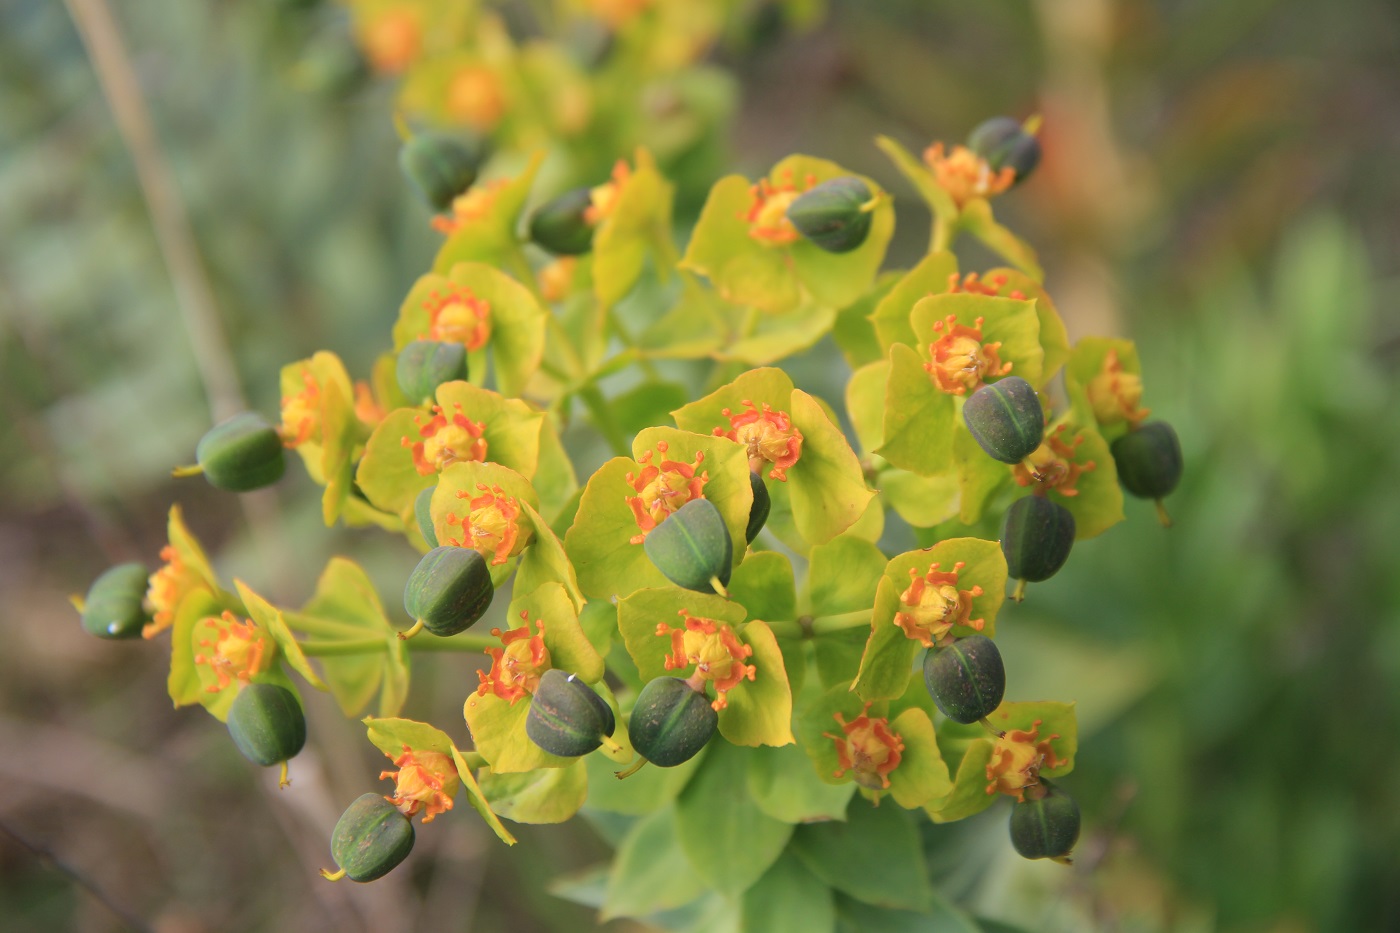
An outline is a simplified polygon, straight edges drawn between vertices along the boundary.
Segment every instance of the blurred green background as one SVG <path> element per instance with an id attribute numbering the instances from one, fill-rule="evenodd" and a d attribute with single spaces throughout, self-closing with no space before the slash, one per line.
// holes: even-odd
<path id="1" fill-rule="evenodd" d="M 1069 567 L 1017 609 L 1002 638 L 1016 698 L 1077 697 L 1084 743 L 1070 786 L 1087 814 L 1075 868 L 1021 862 L 1009 849 L 1002 815 L 928 833 L 946 895 L 978 913 L 1044 931 L 1385 931 L 1400 926 L 1400 550 L 1391 542 L 1400 523 L 1400 317 L 1400 9 L 1386 0 L 985 0 L 833 2 L 824 26 L 801 35 L 757 26 L 716 54 L 742 88 L 730 162 L 752 175 L 793 150 L 832 158 L 894 190 L 901 223 L 889 262 L 908 265 L 926 248 L 927 214 L 870 142 L 880 132 L 920 148 L 935 138 L 959 139 L 986 115 L 1044 113 L 1046 159 L 1034 180 L 998 203 L 999 216 L 1041 250 L 1049 287 L 1074 336 L 1116 332 L 1139 340 L 1149 407 L 1178 427 L 1188 464 L 1167 532 L 1135 501 L 1126 524 L 1077 548 Z M 394 594 L 416 555 L 380 534 L 323 529 L 314 488 L 298 471 L 273 492 L 238 499 L 167 478 L 211 421 L 210 379 L 234 373 L 254 408 L 276 410 L 278 366 L 328 347 L 361 373 L 382 348 L 402 294 L 429 262 L 437 239 L 398 174 L 387 83 L 328 89 L 306 61 L 345 40 L 333 27 L 272 2 L 112 5 L 177 194 L 226 344 L 187 310 L 201 301 L 167 262 L 136 169 L 65 3 L 10 0 L 0 6 L 0 835 L 0 930 L 125 930 L 114 905 L 155 930 L 575 930 L 592 926 L 592 913 L 546 893 L 552 878 L 606 859 L 607 847 L 584 821 L 522 833 L 524 844 L 507 851 L 466 818 L 423 833 L 410 867 L 372 886 L 326 885 L 314 875 L 338 810 L 370 785 L 384 762 L 324 696 L 309 698 L 314 748 L 294 763 L 294 793 L 248 767 L 208 716 L 169 709 L 162 649 L 87 639 L 65 600 L 114 560 L 154 560 L 174 500 L 229 574 L 258 580 L 273 598 L 303 600 L 327 555 L 347 552 L 368 563 L 384 594 Z M 460 727 L 460 696 L 476 679 L 458 660 L 421 662 L 407 715 Z M 839 405 L 847 370 L 829 340 L 789 365 L 799 381 Z M 697 167 L 679 180 L 693 206 L 713 171 Z M 599 458 L 590 430 L 568 436 L 586 466 Z"/>

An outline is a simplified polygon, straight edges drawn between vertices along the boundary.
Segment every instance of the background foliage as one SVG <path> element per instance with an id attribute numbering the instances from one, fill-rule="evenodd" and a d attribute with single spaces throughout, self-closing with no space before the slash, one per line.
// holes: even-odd
<path id="1" fill-rule="evenodd" d="M 882 131 L 912 147 L 961 134 L 990 112 L 1045 113 L 1046 164 L 1006 206 L 1006 220 L 1035 242 L 1071 336 L 1121 331 L 1137 338 L 1156 411 L 1179 428 L 1189 466 L 1167 534 L 1133 501 L 1127 526 L 1078 547 L 1066 571 L 1034 590 L 1020 617 L 1044 616 L 999 639 L 1023 694 L 1078 698 L 1082 741 L 1074 786 L 1089 828 L 1075 870 L 1019 862 L 1005 841 L 1003 813 L 927 833 L 929 862 L 957 865 L 955 899 L 968 911 L 1066 930 L 1278 931 L 1390 929 L 1400 924 L 1396 729 L 1400 724 L 1400 599 L 1389 532 L 1400 518 L 1395 370 L 1396 226 L 1400 14 L 1382 2 L 1069 0 L 972 4 L 907 1 L 834 5 L 824 26 L 801 36 L 753 29 L 718 53 L 742 87 L 732 163 L 752 176 L 791 150 L 829 157 L 895 191 L 902 222 L 889 261 L 905 265 L 924 248 L 919 201 L 869 141 Z M 209 407 L 134 170 L 65 8 L 49 0 L 15 0 L 0 16 L 0 456 L 0 699 L 0 906 L 7 930 L 121 929 L 113 914 L 30 849 L 47 853 L 158 929 L 579 929 L 592 913 L 545 894 L 553 879 L 601 859 L 613 828 L 580 823 L 521 834 L 526 845 L 505 851 L 468 820 L 423 837 L 412 867 L 364 889 L 321 884 L 328 827 L 381 763 L 325 696 L 308 698 L 319 753 L 297 759 L 295 796 L 248 768 L 209 719 L 170 710 L 159 659 L 135 646 L 87 641 L 63 599 L 113 559 L 150 559 L 162 540 L 164 507 L 176 497 L 229 573 L 267 582 L 268 596 L 300 603 L 329 554 L 348 553 L 367 564 L 385 594 L 395 593 L 416 555 L 379 536 L 322 528 L 316 492 L 301 475 L 248 502 L 162 479 L 209 424 Z M 272 411 L 280 365 L 328 345 L 364 371 L 402 297 L 437 243 L 397 174 L 386 86 L 330 95 L 308 80 L 303 49 L 335 38 L 292 28 L 272 4 L 121 5 L 118 13 L 251 403 Z M 425 662 L 408 716 L 452 723 L 463 686 L 453 664 Z M 788 365 L 798 383 L 839 401 L 845 364 L 828 341 Z M 591 429 L 565 437 L 586 472 L 606 456 Z M 717 173 L 703 165 L 678 178 L 682 192 L 702 192 Z"/>

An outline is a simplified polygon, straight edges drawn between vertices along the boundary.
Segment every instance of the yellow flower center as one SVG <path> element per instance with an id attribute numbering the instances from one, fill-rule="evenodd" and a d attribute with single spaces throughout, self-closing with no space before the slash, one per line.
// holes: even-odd
<path id="1" fill-rule="evenodd" d="M 921 576 L 916 569 L 910 568 L 911 584 L 900 596 L 900 610 L 895 614 L 894 623 L 902 629 L 908 638 L 918 641 L 925 647 L 933 647 L 951 640 L 951 630 L 958 625 L 981 631 L 984 623 L 981 619 L 970 619 L 972 600 L 984 594 L 980 585 L 968 590 L 957 588 L 958 576 L 965 563 L 957 562 L 951 571 L 940 571 L 938 563 L 931 564 L 926 574 Z"/>
<path id="2" fill-rule="evenodd" d="M 956 315 L 948 315 L 943 321 L 935 322 L 932 329 L 940 336 L 929 347 L 931 361 L 923 365 L 937 387 L 944 393 L 962 395 L 981 387 L 985 376 L 1003 376 L 1011 371 L 1013 364 L 1001 362 L 998 352 L 1002 342 L 983 343 L 982 325 L 984 318 L 978 317 L 972 327 L 956 324 Z"/>
<path id="3" fill-rule="evenodd" d="M 614 213 L 621 196 L 622 191 L 631 175 L 631 171 L 625 160 L 618 160 L 614 166 L 611 179 L 603 184 L 592 188 L 590 192 L 590 206 L 584 211 L 584 220 L 591 225 L 596 226 Z"/>
<path id="4" fill-rule="evenodd" d="M 904 745 L 901 737 L 889 729 L 888 719 L 882 717 L 872 718 L 867 715 L 871 703 L 866 703 L 860 716 L 848 723 L 839 712 L 833 716 L 842 729 L 842 734 L 823 733 L 824 737 L 833 740 L 840 767 L 832 776 L 840 778 L 848 771 L 852 772 L 852 779 L 861 786 L 874 791 L 888 789 L 890 785 L 889 775 L 901 762 Z"/>
<path id="5" fill-rule="evenodd" d="M 1079 494 L 1076 485 L 1080 475 L 1096 470 L 1096 463 L 1092 460 L 1081 463 L 1076 461 L 1076 450 L 1083 440 L 1083 435 L 1076 436 L 1073 442 L 1065 443 L 1061 436 L 1066 429 L 1066 424 L 1061 424 L 1021 463 L 1015 464 L 1012 469 L 1015 480 L 1021 486 L 1037 485 L 1037 489 L 1052 490 L 1062 496 L 1073 497 Z"/>
<path id="6" fill-rule="evenodd" d="M 746 679 L 752 681 L 756 675 L 756 667 L 743 661 L 752 656 L 753 648 L 743 643 L 728 625 L 706 618 L 692 616 L 684 608 L 678 613 L 686 620 L 682 626 L 673 628 L 665 623 L 658 624 L 655 634 L 659 637 L 670 637 L 671 653 L 666 657 L 665 670 L 680 670 L 695 665 L 695 670 L 686 681 L 698 692 L 703 692 L 706 682 L 715 683 L 717 698 L 710 704 L 717 711 L 727 707 L 727 692 Z"/>
<path id="7" fill-rule="evenodd" d="M 203 578 L 185 564 L 173 546 L 167 545 L 160 551 L 160 558 L 166 563 L 149 577 L 146 598 L 153 610 L 153 620 L 142 628 L 143 638 L 151 638 L 173 625 L 176 612 L 182 599 L 191 592 L 206 587 Z"/>
<path id="8" fill-rule="evenodd" d="M 748 222 L 748 232 L 750 237 L 767 246 L 775 247 L 788 245 L 797 241 L 802 236 L 786 216 L 789 206 L 805 191 L 815 185 L 815 178 L 809 175 L 805 180 L 805 188 L 799 189 L 788 170 L 776 184 L 765 178 L 750 188 L 751 206 L 739 216 Z"/>
<path id="9" fill-rule="evenodd" d="M 484 423 L 470 421 L 463 413 L 459 402 L 455 407 L 454 413 L 450 418 L 439 405 L 433 407 L 433 416 L 424 424 L 421 417 L 415 418 L 421 440 L 414 442 L 408 436 L 402 439 L 403 445 L 411 448 L 415 468 L 420 475 L 427 476 L 439 472 L 452 463 L 466 461 L 485 462 L 487 443 L 484 437 Z"/>
<path id="10" fill-rule="evenodd" d="M 522 611 L 521 618 L 526 621 L 523 626 L 504 632 L 500 628 L 493 629 L 491 634 L 501 639 L 502 647 L 485 649 L 493 661 L 490 672 L 477 671 L 480 682 L 477 692 L 479 697 L 491 693 L 513 704 L 523 697 L 534 694 L 544 673 L 551 668 L 551 657 L 544 640 L 545 630 L 542 618 L 535 621 L 536 632 L 531 634 L 528 613 Z"/>
<path id="11" fill-rule="evenodd" d="M 1036 719 L 1030 730 L 1011 730 L 999 736 L 986 769 L 986 776 L 989 782 L 986 789 L 988 795 L 999 792 L 1023 800 L 1025 790 L 1038 784 L 1041 768 L 1053 768 L 1063 762 L 1056 756 L 1051 743 L 1060 736 L 1052 735 L 1040 740 L 1038 732 L 1041 721 Z"/>
<path id="12" fill-rule="evenodd" d="M 209 637 L 196 641 L 198 647 L 212 649 L 207 653 L 202 652 L 194 656 L 195 663 L 207 665 L 215 675 L 218 684 L 206 688 L 209 693 L 217 693 L 228 687 L 235 680 L 245 684 L 254 677 L 270 669 L 276 654 L 276 643 L 260 628 L 250 620 L 240 621 L 227 609 L 218 619 L 206 618 L 199 622 Z"/>
<path id="13" fill-rule="evenodd" d="M 944 188 L 959 207 L 976 198 L 991 198 L 1010 188 L 1015 180 L 1015 170 L 1008 166 L 994 172 L 982 157 L 961 145 L 954 146 L 951 153 L 946 153 L 942 142 L 931 145 L 925 152 L 924 158 L 939 185 Z"/>
<path id="14" fill-rule="evenodd" d="M 456 120 L 482 132 L 488 132 L 498 124 L 507 109 L 500 80 L 492 70 L 483 66 L 468 66 L 458 70 L 451 80 L 447 91 L 446 110 Z"/>
<path id="15" fill-rule="evenodd" d="M 311 371 L 307 368 L 302 374 L 304 387 L 300 392 L 283 398 L 281 405 L 281 424 L 279 432 L 286 447 L 295 448 L 321 435 L 321 420 L 320 389 Z"/>
<path id="16" fill-rule="evenodd" d="M 703 488 L 708 479 L 708 473 L 695 474 L 704 457 L 703 452 L 697 452 L 692 464 L 663 459 L 659 464 L 652 463 L 653 451 L 648 451 L 638 459 L 639 471 L 626 474 L 627 481 L 638 494 L 626 498 L 640 531 L 630 539 L 633 544 L 641 543 L 649 532 L 667 517 L 689 501 L 703 496 Z M 668 448 L 666 442 L 657 444 L 656 452 L 664 456 Z"/>
<path id="17" fill-rule="evenodd" d="M 420 811 L 424 812 L 422 823 L 429 823 L 439 814 L 452 809 L 454 796 L 461 782 L 453 759 L 445 753 L 429 750 L 415 751 L 408 745 L 403 745 L 403 754 L 396 758 L 390 757 L 398 771 L 381 771 L 380 779 L 394 779 L 396 791 L 388 799 L 410 818 Z"/>
<path id="18" fill-rule="evenodd" d="M 384 73 L 397 73 L 403 71 L 416 60 L 421 50 L 422 31 L 416 12 L 406 6 L 386 11 L 369 22 L 363 33 L 363 43 L 366 56 L 375 70 Z"/>
<path id="19" fill-rule="evenodd" d="M 527 525 L 522 529 L 520 522 L 521 509 L 516 499 L 506 495 L 499 486 L 488 487 L 484 484 L 478 484 L 479 495 L 474 496 L 466 491 L 458 491 L 458 499 L 469 499 L 469 510 L 465 516 L 449 515 L 446 520 L 447 525 L 460 524 L 463 528 L 463 537 L 450 539 L 455 546 L 474 548 L 498 566 L 520 552 L 533 538 L 533 530 Z"/>
<path id="20" fill-rule="evenodd" d="M 1139 407 L 1143 391 L 1140 375 L 1124 371 L 1116 349 L 1110 349 L 1099 372 L 1090 380 L 1086 390 L 1096 421 L 1102 425 L 1111 425 L 1124 422 L 1135 425 L 1147 417 L 1151 411 Z"/>
<path id="21" fill-rule="evenodd" d="M 722 428 L 714 428 L 714 436 L 727 437 L 745 446 L 751 472 L 761 472 L 765 463 L 773 463 L 770 478 L 786 481 L 786 470 L 794 465 L 800 457 L 803 435 L 792 425 L 790 417 L 786 411 L 774 411 L 767 402 L 759 409 L 752 400 L 744 400 L 745 411 L 735 415 L 729 407 L 722 410 L 722 414 L 731 420 L 731 428 L 727 431 Z"/>
<path id="22" fill-rule="evenodd" d="M 469 288 L 453 285 L 447 293 L 433 292 L 424 304 L 424 308 L 428 311 L 430 323 L 426 339 L 443 342 L 462 343 L 469 352 L 477 350 L 486 344 L 491 332 L 490 307 L 488 302 L 476 296 Z"/>

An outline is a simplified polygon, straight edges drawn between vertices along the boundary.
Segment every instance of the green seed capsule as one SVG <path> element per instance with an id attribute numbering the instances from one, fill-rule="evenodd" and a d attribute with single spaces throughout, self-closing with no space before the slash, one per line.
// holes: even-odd
<path id="1" fill-rule="evenodd" d="M 529 222 L 529 236 L 534 243 L 556 255 L 579 255 L 591 251 L 594 226 L 584 217 L 591 204 L 591 189 L 585 187 L 568 191 L 543 204 L 532 213 Z"/>
<path id="2" fill-rule="evenodd" d="M 973 437 L 988 455 L 1001 462 L 1011 464 L 1018 463 L 1035 451 L 1043 439 L 1044 415 L 1038 396 L 1029 383 L 1019 377 L 1009 376 L 981 387 L 968 398 L 962 410 L 965 422 Z"/>
<path id="3" fill-rule="evenodd" d="M 603 739 L 612 735 L 617 727 L 611 707 L 593 690 L 574 675 L 551 669 L 543 674 L 531 702 L 526 721 L 526 734 L 535 744 L 548 753 L 562 757 L 576 757 L 590 753 L 601 745 Z"/>
<path id="4" fill-rule="evenodd" d="M 728 528 L 715 505 L 707 499 L 699 498 L 688 502 L 647 534 L 644 545 L 646 554 L 661 573 L 678 586 L 702 592 L 716 592 L 711 580 L 718 579 L 721 585 L 728 584 L 732 567 L 733 547 Z"/>
<path id="5" fill-rule="evenodd" d="M 196 459 L 206 480 L 213 486 L 224 491 L 243 492 L 268 486 L 281 478 L 285 469 L 285 458 L 282 440 L 276 429 L 257 413 L 245 412 L 234 416 L 210 429 L 199 442 L 196 449 Z"/>
<path id="6" fill-rule="evenodd" d="M 747 542 L 752 543 L 767 522 L 771 508 L 771 500 L 764 481 L 759 473 L 751 472 L 750 478 L 753 500 L 745 532 Z"/>
<path id="7" fill-rule="evenodd" d="M 975 722 L 991 713 L 1000 705 L 1005 693 L 1005 671 L 1001 656 L 993 641 L 981 634 L 955 640 L 950 646 L 930 650 L 925 657 L 924 676 L 926 686 L 940 711 L 952 721 L 965 724 Z"/>
<path id="8" fill-rule="evenodd" d="M 355 800 L 339 819 L 332 833 L 331 850 L 336 863 L 353 882 L 370 882 L 382 877 L 403 861 L 412 850 L 415 839 L 415 832 L 411 822 L 393 803 L 378 794 L 366 793 Z"/>
<path id="9" fill-rule="evenodd" d="M 1114 441 L 1111 448 L 1121 486 L 1131 494 L 1140 498 L 1161 500 L 1177 487 L 1183 471 L 1183 458 L 1178 438 L 1173 428 L 1165 422 L 1157 421 L 1144 424 Z"/>
<path id="10" fill-rule="evenodd" d="M 433 634 L 444 637 L 454 635 L 466 629 L 482 616 L 491 603 L 494 592 L 489 570 L 483 557 L 473 549 L 440 545 L 424 556 L 406 582 L 403 605 L 412 618 L 423 623 L 423 627 Z"/>
<path id="11" fill-rule="evenodd" d="M 1018 184 L 1031 174 L 1039 163 L 1042 152 L 1040 143 L 1037 137 L 1027 132 L 1021 123 L 1009 117 L 995 117 L 984 122 L 974 129 L 968 138 L 968 148 L 985 159 L 994 172 L 1006 167 L 1011 167 L 1015 174 L 1015 183 Z"/>
<path id="12" fill-rule="evenodd" d="M 1007 564 L 1010 578 L 1030 582 L 1039 582 L 1050 578 L 1062 567 L 1068 557 L 1075 539 L 1075 521 L 1069 510 L 1045 497 L 1032 495 L 1016 500 L 1007 511 L 1001 530 L 1001 545 Z"/>
<path id="13" fill-rule="evenodd" d="M 406 177 L 410 180 L 424 202 L 437 211 L 447 211 L 456 197 L 466 191 L 475 181 L 482 154 L 479 146 L 466 144 L 460 139 L 440 133 L 424 133 L 415 136 L 403 144 L 399 156 L 399 164 Z"/>
<path id="14" fill-rule="evenodd" d="M 110 639 L 124 639 L 140 636 L 143 626 L 152 619 L 143 604 L 148 585 L 148 572 L 146 566 L 133 562 L 114 566 L 103 573 L 93 582 L 85 596 L 81 619 L 81 624 L 87 632 L 98 637 Z"/>
<path id="15" fill-rule="evenodd" d="M 817 185 L 795 199 L 787 209 L 787 218 L 801 234 L 817 246 L 831 253 L 845 253 L 860 247 L 867 237 L 871 226 L 872 212 L 866 208 L 873 196 L 867 184 L 858 178 L 851 176 L 842 176 Z"/>
<path id="16" fill-rule="evenodd" d="M 299 753 L 305 743 L 307 733 L 305 718 L 297 698 L 286 688 L 275 684 L 253 683 L 241 688 L 228 710 L 227 727 L 238 749 L 249 761 L 265 767 L 285 762 Z"/>
<path id="17" fill-rule="evenodd" d="M 417 524 L 421 534 L 431 548 L 438 548 L 439 544 L 430 511 L 431 503 L 436 486 L 429 486 L 420 491 L 415 500 L 414 511 Z"/>
<path id="18" fill-rule="evenodd" d="M 1046 794 L 1038 799 L 1032 799 L 1032 791 L 1027 791 L 1025 800 L 1014 804 L 1010 821 L 1010 835 L 1013 846 L 1022 857 L 1029 859 L 1049 858 L 1058 861 L 1068 862 L 1070 854 L 1079 836 L 1081 825 L 1080 809 L 1072 797 L 1042 779 L 1039 786 Z"/>
<path id="19" fill-rule="evenodd" d="M 397 357 L 396 366 L 397 381 L 404 394 L 415 404 L 432 398 L 441 384 L 455 380 L 467 379 L 466 347 L 460 343 L 419 340 L 407 344 Z"/>
<path id="20" fill-rule="evenodd" d="M 663 676 L 646 683 L 638 697 L 629 722 L 629 738 L 633 746 L 642 757 L 660 767 L 672 767 L 687 761 L 700 751 L 717 730 L 718 716 L 707 697 L 691 688 L 683 679 Z"/>

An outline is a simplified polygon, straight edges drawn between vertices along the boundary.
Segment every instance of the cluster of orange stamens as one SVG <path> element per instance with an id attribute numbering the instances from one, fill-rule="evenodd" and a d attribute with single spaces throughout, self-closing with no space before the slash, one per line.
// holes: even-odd
<path id="1" fill-rule="evenodd" d="M 960 278 L 957 273 L 950 274 L 948 292 L 952 294 L 963 293 L 974 294 L 998 298 L 1009 280 L 1006 275 L 998 275 L 983 280 L 978 272 L 971 272 Z M 1018 289 L 1013 289 L 1005 296 L 1017 300 L 1026 300 L 1026 295 Z"/>
<path id="2" fill-rule="evenodd" d="M 795 242 L 802 236 L 787 217 L 787 210 L 798 197 L 816 184 L 816 176 L 809 175 L 804 178 L 804 187 L 799 188 L 793 178 L 792 173 L 789 169 L 776 184 L 766 178 L 760 180 L 750 188 L 751 203 L 748 209 L 738 216 L 749 224 L 748 232 L 750 237 L 762 243 L 773 246 L 784 246 Z"/>
<path id="3" fill-rule="evenodd" d="M 445 108 L 454 121 L 462 123 L 481 133 L 489 133 L 501 120 L 507 109 L 504 89 L 498 75 L 490 68 L 483 65 L 467 65 L 458 69 L 449 81 L 445 97 Z"/>
<path id="4" fill-rule="evenodd" d="M 609 181 L 590 189 L 590 206 L 584 210 L 583 218 L 589 225 L 596 226 L 612 214 L 615 210 L 623 189 L 633 173 L 625 160 L 619 159 L 615 164 Z"/>
<path id="5" fill-rule="evenodd" d="M 902 609 L 895 614 L 894 623 L 902 629 L 907 637 L 929 648 L 951 641 L 951 629 L 959 625 L 981 631 L 984 624 L 983 619 L 971 619 L 972 600 L 983 595 L 983 588 L 975 585 L 970 590 L 957 588 L 958 578 L 965 562 L 957 562 L 951 571 L 940 571 L 938 562 L 931 564 L 927 572 L 921 576 L 916 568 L 910 568 L 911 584 L 900 596 Z"/>
<path id="6" fill-rule="evenodd" d="M 175 548 L 167 544 L 160 552 L 160 558 L 165 564 L 149 577 L 146 599 L 153 611 L 153 619 L 142 628 L 142 636 L 148 639 L 173 626 L 176 612 L 182 599 L 189 593 L 206 585 L 202 577 L 186 565 Z"/>
<path id="7" fill-rule="evenodd" d="M 490 693 L 513 704 L 520 699 L 534 693 L 544 672 L 550 669 L 550 655 L 544 641 L 545 629 L 542 618 L 534 622 L 536 630 L 532 635 L 527 612 L 521 612 L 522 626 L 504 632 L 498 628 L 492 629 L 492 635 L 501 639 L 502 648 L 486 648 L 486 653 L 493 659 L 489 673 L 478 670 L 479 684 L 477 694 L 482 697 Z"/>
<path id="8" fill-rule="evenodd" d="M 510 182 L 504 178 L 472 186 L 453 200 L 450 214 L 433 217 L 430 222 L 433 229 L 446 235 L 450 235 L 482 219 L 490 213 L 501 190 Z"/>
<path id="9" fill-rule="evenodd" d="M 208 654 L 200 653 L 194 656 L 195 663 L 207 665 L 215 675 L 217 683 L 206 688 L 209 693 L 217 693 L 225 689 L 235 680 L 247 685 L 254 676 L 270 669 L 276 648 L 269 635 L 250 620 L 239 621 L 230 611 L 225 610 L 217 621 L 212 617 L 201 620 L 201 624 L 211 630 L 213 637 L 196 641 L 199 647 L 211 649 Z"/>
<path id="10" fill-rule="evenodd" d="M 451 463 L 470 461 L 485 462 L 487 443 L 484 437 L 484 422 L 472 422 L 463 414 L 461 404 L 457 403 L 450 417 L 441 406 L 432 406 L 433 415 L 425 422 L 421 415 L 414 418 L 421 440 L 415 441 L 408 437 L 402 439 L 403 446 L 411 448 L 415 468 L 420 475 L 427 476 L 439 472 Z"/>
<path id="11" fill-rule="evenodd" d="M 761 409 L 750 399 L 742 402 L 746 409 L 736 414 L 729 408 L 722 409 L 722 415 L 730 420 L 730 428 L 715 427 L 712 434 L 733 440 L 745 446 L 751 472 L 759 473 L 767 462 L 774 466 L 769 474 L 772 479 L 786 481 L 787 472 L 800 458 L 803 435 L 792 424 L 789 414 L 785 411 L 774 411 L 770 404 L 764 403 Z"/>
<path id="12" fill-rule="evenodd" d="M 292 448 L 300 446 L 320 433 L 321 420 L 320 401 L 321 390 L 311 370 L 307 368 L 302 373 L 303 387 L 301 391 L 281 399 L 281 424 L 279 432 L 285 447 Z"/>
<path id="13" fill-rule="evenodd" d="M 1076 436 L 1069 444 L 1061 438 L 1068 425 L 1060 424 L 1049 434 L 1038 448 L 1021 463 L 1015 464 L 1012 469 L 1015 480 L 1022 487 L 1035 485 L 1037 492 L 1052 490 L 1063 496 L 1070 497 L 1079 495 L 1076 485 L 1081 474 L 1091 472 L 1097 467 L 1093 460 L 1078 463 L 1075 459 L 1077 449 L 1084 439 L 1082 434 Z"/>
<path id="14" fill-rule="evenodd" d="M 1010 372 L 1013 364 L 1009 362 L 1003 363 L 999 356 L 1000 341 L 983 343 L 982 327 L 984 318 L 976 318 L 972 327 L 956 323 L 956 315 L 950 314 L 944 320 L 935 322 L 932 327 L 938 337 L 929 347 L 931 361 L 923 364 L 935 385 L 945 393 L 962 395 L 981 387 L 986 377 L 1004 376 Z"/>
<path id="15" fill-rule="evenodd" d="M 398 771 L 387 770 L 380 773 L 380 779 L 394 779 L 395 793 L 385 798 L 395 804 L 404 815 L 410 818 L 419 812 L 423 811 L 422 823 L 431 822 L 436 816 L 453 808 L 453 798 L 460 784 L 460 778 L 452 758 L 445 753 L 430 750 L 414 751 L 406 743 L 399 757 L 388 756 Z"/>
<path id="16" fill-rule="evenodd" d="M 521 508 L 516 498 L 505 494 L 501 487 L 477 484 L 478 495 L 463 490 L 456 493 L 458 498 L 468 500 L 468 512 L 464 515 L 450 515 L 445 519 L 447 525 L 461 525 L 462 536 L 448 538 L 448 544 L 476 549 L 494 565 L 503 564 L 518 553 L 530 542 L 533 532 L 528 527 L 522 531 L 520 524 Z"/>
<path id="17" fill-rule="evenodd" d="M 638 494 L 626 497 L 640 531 L 630 539 L 632 544 L 642 543 L 649 532 L 668 516 L 690 501 L 703 496 L 703 488 L 709 478 L 707 472 L 696 474 L 704 458 L 703 452 L 696 452 L 693 465 L 667 459 L 653 464 L 653 451 L 646 451 L 637 461 L 641 469 L 626 474 L 626 480 Z M 669 446 L 664 441 L 657 444 L 655 453 L 664 456 Z"/>
<path id="18" fill-rule="evenodd" d="M 1149 409 L 1139 407 L 1143 389 L 1140 376 L 1124 371 L 1116 349 L 1109 349 L 1099 372 L 1090 381 L 1085 388 L 1097 422 L 1103 426 L 1127 421 L 1130 426 L 1135 426 L 1150 415 Z"/>
<path id="19" fill-rule="evenodd" d="M 890 785 L 889 775 L 900 763 L 904 746 L 902 738 L 890 729 L 888 719 L 883 717 L 870 718 L 868 713 L 871 703 L 867 702 L 859 716 L 847 723 L 840 712 L 834 714 L 835 721 L 842 727 L 842 734 L 823 733 L 823 737 L 831 739 L 835 746 L 839 767 L 832 775 L 839 779 L 849 770 L 855 783 L 874 791 L 888 789 Z"/>
<path id="20" fill-rule="evenodd" d="M 1042 768 L 1053 768 L 1064 762 L 1056 756 L 1050 743 L 1060 737 L 1057 733 L 1040 740 L 1038 732 L 1042 720 L 1036 720 L 1029 731 L 1011 730 L 998 736 L 990 761 L 986 766 L 987 794 L 1001 793 L 1013 796 L 1019 801 L 1024 800 L 1026 789 L 1039 785 L 1039 775 Z"/>
<path id="21" fill-rule="evenodd" d="M 430 317 L 429 329 L 422 339 L 444 342 L 462 343 L 470 353 L 485 345 L 491 333 L 490 306 L 488 302 L 476 296 L 472 289 L 453 283 L 446 292 L 433 291 L 423 305 Z"/>
<path id="22" fill-rule="evenodd" d="M 670 637 L 672 650 L 665 660 L 665 670 L 681 670 L 695 664 L 695 670 L 686 682 L 698 692 L 704 692 L 706 682 L 714 682 L 717 696 L 711 705 L 717 711 L 727 708 L 727 693 L 745 679 L 753 681 L 756 675 L 756 667 L 743 661 L 753 655 L 753 648 L 743 643 L 728 625 L 707 618 L 691 616 L 687 610 L 678 611 L 685 621 L 682 626 L 674 628 L 665 623 L 658 623 L 655 634 L 659 637 Z"/>
<path id="23" fill-rule="evenodd" d="M 944 143 L 938 142 L 928 147 L 922 155 L 938 184 L 946 191 L 959 208 L 975 198 L 989 199 L 1009 189 L 1015 183 L 1015 170 L 1008 166 L 994 171 L 984 158 L 962 145 L 955 145 L 950 152 L 945 152 Z"/>

